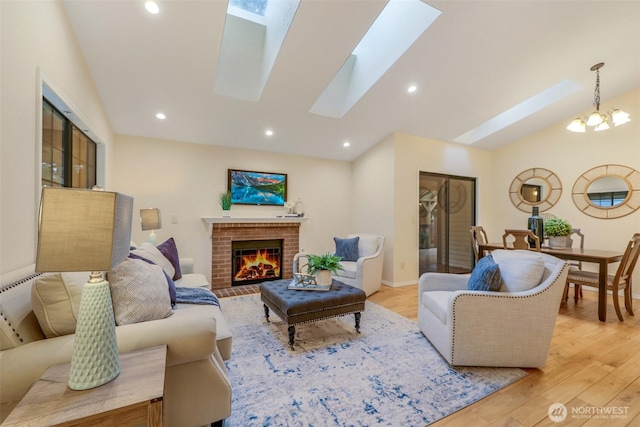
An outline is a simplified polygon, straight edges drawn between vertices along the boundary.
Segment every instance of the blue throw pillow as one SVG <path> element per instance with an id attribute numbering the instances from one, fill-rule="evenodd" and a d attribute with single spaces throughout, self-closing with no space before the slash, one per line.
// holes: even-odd
<path id="1" fill-rule="evenodd" d="M 491 254 L 489 254 L 479 260 L 472 272 L 468 282 L 468 290 L 491 291 L 497 291 L 500 289 L 501 281 L 499 266 L 494 260 Z"/>
<path id="2" fill-rule="evenodd" d="M 343 261 L 357 261 L 358 257 L 358 247 L 359 237 L 350 238 L 344 239 L 334 237 L 334 241 L 336 246 L 336 250 L 335 255 L 341 257 Z"/>

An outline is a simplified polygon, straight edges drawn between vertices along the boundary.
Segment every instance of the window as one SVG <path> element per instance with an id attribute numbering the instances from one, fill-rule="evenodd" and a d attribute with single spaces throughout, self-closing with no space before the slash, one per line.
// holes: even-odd
<path id="1" fill-rule="evenodd" d="M 628 191 L 613 191 L 611 192 L 588 193 L 589 200 L 597 206 L 602 207 L 613 207 L 618 205 L 622 203 L 627 199 Z"/>
<path id="2" fill-rule="evenodd" d="M 42 186 L 89 188 L 96 184 L 96 143 L 88 137 L 49 102 L 43 98 L 42 115 Z"/>

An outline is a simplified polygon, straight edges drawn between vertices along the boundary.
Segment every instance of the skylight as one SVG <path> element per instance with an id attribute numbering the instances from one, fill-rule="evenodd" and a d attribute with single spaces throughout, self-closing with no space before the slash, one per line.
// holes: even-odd
<path id="1" fill-rule="evenodd" d="M 581 85 L 569 79 L 566 79 L 550 87 L 515 106 L 462 135 L 454 139 L 455 142 L 467 144 L 472 144 L 524 118 L 529 116 L 546 107 L 581 89 Z"/>
<path id="2" fill-rule="evenodd" d="M 229 6 L 233 6 L 246 11 L 252 13 L 262 16 L 265 16 L 265 12 L 267 7 L 268 0 L 229 0 Z"/>
<path id="3" fill-rule="evenodd" d="M 300 0 L 280 0 L 268 3 L 268 0 L 230 0 L 228 7 L 214 88 L 215 94 L 251 101 L 258 101 L 261 96 L 285 38 L 298 7 Z"/>
<path id="4" fill-rule="evenodd" d="M 320 96 L 311 109 L 311 113 L 337 118 L 344 116 L 359 100 L 387 71 L 437 18 L 442 12 L 419 0 L 390 0 L 385 7 Z"/>

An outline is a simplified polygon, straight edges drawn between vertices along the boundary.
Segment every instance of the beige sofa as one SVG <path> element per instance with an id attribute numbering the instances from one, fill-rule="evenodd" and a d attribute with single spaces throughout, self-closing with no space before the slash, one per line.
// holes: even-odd
<path id="1" fill-rule="evenodd" d="M 164 404 L 165 416 L 165 425 L 182 427 L 206 425 L 227 418 L 231 413 L 231 386 L 224 360 L 230 359 L 232 335 L 219 308 L 213 305 L 179 304 L 173 314 L 167 318 L 116 327 L 119 350 L 123 352 L 164 344 L 168 345 Z M 3 275 L 0 280 L 0 415 L 0 422 L 6 417 L 28 390 L 31 384 L 39 378 L 49 366 L 70 362 L 73 349 L 74 335 L 45 338 L 31 305 L 31 288 L 38 275 L 34 270 L 34 264 Z M 183 278 L 175 282 L 177 286 L 200 287 L 210 287 L 203 275 L 193 273 L 193 264 L 187 260 L 181 260 Z"/>

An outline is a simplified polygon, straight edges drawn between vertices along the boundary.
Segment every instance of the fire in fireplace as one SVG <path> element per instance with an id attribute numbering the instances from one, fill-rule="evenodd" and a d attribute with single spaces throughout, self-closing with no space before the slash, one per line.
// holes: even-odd
<path id="1" fill-rule="evenodd" d="M 270 240 L 232 241 L 232 286 L 242 285 L 256 283 L 271 280 L 276 280 L 282 278 L 281 268 L 282 240 Z"/>

